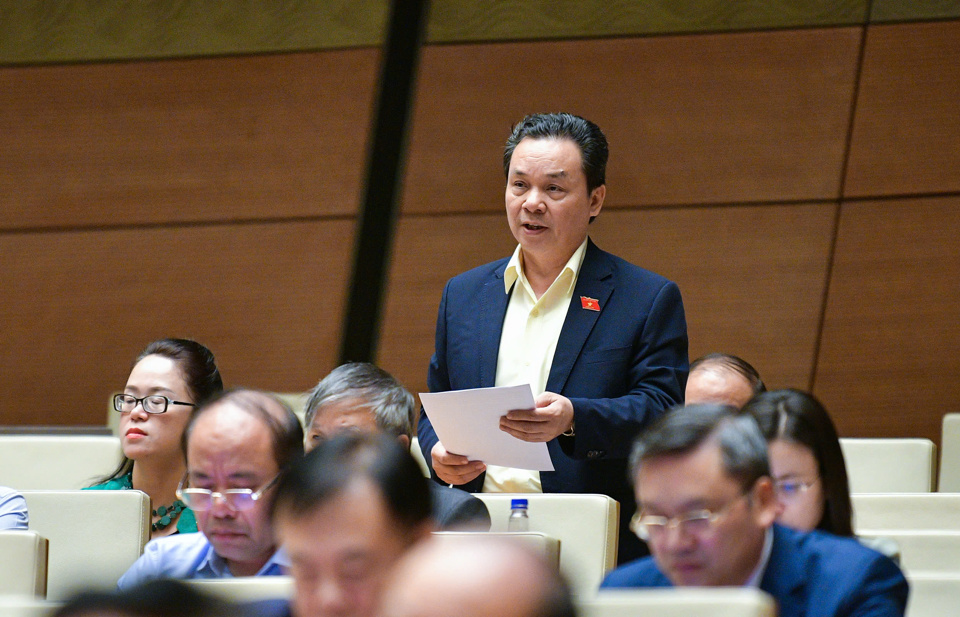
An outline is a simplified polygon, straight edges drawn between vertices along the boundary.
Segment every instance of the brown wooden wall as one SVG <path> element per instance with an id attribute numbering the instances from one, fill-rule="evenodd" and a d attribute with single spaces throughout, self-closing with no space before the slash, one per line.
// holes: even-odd
<path id="1" fill-rule="evenodd" d="M 602 247 L 678 281 L 684 295 L 693 357 L 712 351 L 734 352 L 755 363 L 770 386 L 814 388 L 847 436 L 939 436 L 940 415 L 960 408 L 960 174 L 960 20 L 944 20 L 608 38 L 432 44 L 424 49 L 402 207 L 391 270 L 379 362 L 415 391 L 424 389 L 438 300 L 446 278 L 507 253 L 514 247 L 502 213 L 501 147 L 512 123 L 528 112 L 566 110 L 590 117 L 603 127 L 611 142 L 607 203 L 591 234 Z M 133 357 L 147 341 L 167 335 L 195 337 L 215 350 L 227 383 L 294 392 L 312 387 L 336 362 L 379 54 L 372 46 L 284 54 L 0 67 L 0 424 L 102 424 L 108 395 L 122 386 Z"/>

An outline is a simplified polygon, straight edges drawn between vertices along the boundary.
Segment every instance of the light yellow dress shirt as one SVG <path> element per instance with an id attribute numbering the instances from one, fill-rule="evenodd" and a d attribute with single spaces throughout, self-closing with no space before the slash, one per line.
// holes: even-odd
<path id="1" fill-rule="evenodd" d="M 504 271 L 505 293 L 510 294 L 511 287 L 515 287 L 508 304 L 503 324 L 498 356 L 495 386 L 506 386 L 530 384 L 535 398 L 546 391 L 546 386 L 560 334 L 573 294 L 580 268 L 586 251 L 587 238 L 570 258 L 559 275 L 543 295 L 538 299 L 524 273 L 522 253 L 519 244 Z M 482 492 L 542 492 L 539 472 L 492 465 L 488 465 Z"/>

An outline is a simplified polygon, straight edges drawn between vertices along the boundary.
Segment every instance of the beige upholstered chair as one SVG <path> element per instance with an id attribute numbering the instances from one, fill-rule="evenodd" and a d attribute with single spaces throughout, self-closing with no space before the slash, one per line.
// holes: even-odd
<path id="1" fill-rule="evenodd" d="M 42 598 L 46 596 L 48 540 L 34 531 L 18 530 L 20 531 L 0 531 L 0 595 L 9 595 L 28 596 Z"/>
<path id="2" fill-rule="evenodd" d="M 607 572 L 615 566 L 616 562 L 619 531 L 619 503 L 605 495 L 578 494 L 495 494 L 481 493 L 476 495 L 487 505 L 492 521 L 491 532 L 506 532 L 511 498 L 526 498 L 529 503 L 529 530 L 543 533 L 559 540 L 561 549 L 560 558 L 560 569 L 570 582 L 574 594 L 593 594 Z"/>
<path id="3" fill-rule="evenodd" d="M 309 393 L 274 393 L 274 395 L 288 405 L 298 418 L 306 431 L 304 424 L 305 416 L 305 407 Z"/>
<path id="4" fill-rule="evenodd" d="M 0 485 L 12 487 L 20 491 L 29 490 L 52 490 L 77 489 L 87 486 L 95 479 L 111 472 L 119 464 L 121 456 L 120 439 L 114 436 L 72 435 L 0 435 Z"/>
<path id="5" fill-rule="evenodd" d="M 493 538 L 499 538 L 520 543 L 532 551 L 542 556 L 547 563 L 557 568 L 560 566 L 561 545 L 559 540 L 540 532 L 496 532 L 442 531 L 433 533 L 436 539 L 443 542 L 474 541 L 483 542 Z"/>
<path id="6" fill-rule="evenodd" d="M 0 617 L 49 617 L 59 608 L 60 604 L 51 602 L 46 602 L 42 600 L 25 596 L 4 596 L 0 595 Z"/>
<path id="7" fill-rule="evenodd" d="M 47 599 L 63 600 L 79 588 L 113 589 L 120 577 L 141 554 L 150 534 L 150 503 L 147 495 L 139 491 L 130 490 L 113 491 L 24 491 L 30 518 L 30 529 L 49 539 Z"/>
<path id="8" fill-rule="evenodd" d="M 858 534 L 863 537 L 878 537 L 893 540 L 899 547 L 901 568 L 908 574 L 953 574 L 960 575 L 960 531 L 916 531 L 894 530 L 863 530 Z"/>
<path id="9" fill-rule="evenodd" d="M 957 615 L 960 611 L 960 575 L 936 574 L 908 575 L 910 590 L 906 613 L 906 617 L 944 617 Z"/>
<path id="10" fill-rule="evenodd" d="M 293 591 L 293 579 L 288 576 L 256 576 L 222 579 L 199 579 L 186 581 L 189 585 L 202 592 L 228 601 L 240 603 L 271 599 L 288 599 L 292 597 Z"/>
<path id="11" fill-rule="evenodd" d="M 934 488 L 936 457 L 936 445 L 928 439 L 914 438 L 841 438 L 840 441 L 846 463 L 851 493 L 931 492 Z"/>
<path id="12" fill-rule="evenodd" d="M 922 531 L 960 531 L 960 493 L 895 493 L 893 494 L 855 494 L 851 496 L 854 513 L 854 528 L 859 534 L 861 530 Z"/>
<path id="13" fill-rule="evenodd" d="M 943 492 L 960 492 L 960 413 L 952 413 L 944 415 L 942 427 L 941 455 L 939 473 L 939 480 L 938 491 Z"/>
<path id="14" fill-rule="evenodd" d="M 661 589 L 601 590 L 596 596 L 579 598 L 577 602 L 580 617 L 637 617 L 647 615 L 659 617 L 777 617 L 776 603 L 771 596 L 757 589 L 724 587 L 720 588 L 671 588 Z"/>

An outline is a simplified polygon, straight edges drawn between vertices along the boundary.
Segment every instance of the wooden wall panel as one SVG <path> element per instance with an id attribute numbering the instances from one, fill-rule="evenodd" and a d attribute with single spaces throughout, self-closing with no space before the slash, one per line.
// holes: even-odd
<path id="1" fill-rule="evenodd" d="M 227 386 L 246 385 L 284 391 L 307 389 L 335 365 L 351 249 L 352 222 L 320 222 L 211 226 L 41 234 L 0 235 L 0 324 L 0 347 L 6 350 L 0 359 L 0 424 L 103 424 L 108 395 L 124 384 L 131 360 L 148 341 L 166 336 L 186 336 L 203 342 L 215 352 Z"/>
<path id="2" fill-rule="evenodd" d="M 911 199 L 887 202 L 844 203 L 814 391 L 835 417 L 841 434 L 852 436 L 917 436 L 939 440 L 941 414 L 960 410 L 960 353 L 960 296 L 957 291 L 960 273 L 960 197 Z"/>
<path id="3" fill-rule="evenodd" d="M 625 210 L 606 210 L 595 222 L 591 234 L 602 248 L 675 280 L 683 293 L 691 343 L 692 358 L 714 350 L 735 353 L 753 361 L 771 386 L 808 386 L 811 372 L 816 329 L 824 290 L 826 265 L 835 206 L 805 205 L 791 206 Z M 425 389 L 427 368 L 432 351 L 436 313 L 444 283 L 450 276 L 511 253 L 515 245 L 502 214 L 487 215 L 404 218 L 400 225 L 379 362 L 416 392 Z"/>
<path id="4" fill-rule="evenodd" d="M 509 128 L 527 112 L 567 110 L 591 118 L 604 129 L 611 144 L 607 206 L 837 198 L 860 33 L 859 27 L 713 35 L 426 47 L 418 87 L 404 204 L 404 212 L 484 212 L 501 198 L 503 182 L 500 159 Z"/>
<path id="5" fill-rule="evenodd" d="M 0 149 L 4 158 L 0 171 L 0 228 L 28 228 L 42 226 L 108 225 L 355 213 L 358 204 L 378 55 L 373 49 L 270 56 L 0 69 Z"/>
<path id="6" fill-rule="evenodd" d="M 960 85 L 960 65 L 957 61 L 957 53 L 960 48 L 960 21 L 871 26 L 868 32 L 845 192 L 850 196 L 895 195 L 960 191 Z"/>

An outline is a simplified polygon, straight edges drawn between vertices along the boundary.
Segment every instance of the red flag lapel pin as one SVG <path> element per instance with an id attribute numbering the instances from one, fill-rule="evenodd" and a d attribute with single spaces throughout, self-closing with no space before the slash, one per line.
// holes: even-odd
<path id="1" fill-rule="evenodd" d="M 580 296 L 582 309 L 595 311 L 599 312 L 601 310 L 599 302 L 597 299 L 584 296 Z"/>

